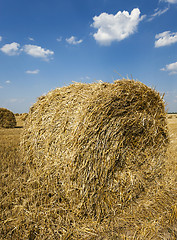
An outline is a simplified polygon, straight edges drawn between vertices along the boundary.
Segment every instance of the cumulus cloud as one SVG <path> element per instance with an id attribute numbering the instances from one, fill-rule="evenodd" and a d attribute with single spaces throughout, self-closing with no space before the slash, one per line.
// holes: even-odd
<path id="1" fill-rule="evenodd" d="M 77 41 L 75 36 L 71 36 L 70 38 L 66 38 L 66 41 L 70 44 L 76 45 L 81 43 L 84 41 L 82 39 L 78 40 Z"/>
<path id="2" fill-rule="evenodd" d="M 0 49 L 2 52 L 10 56 L 18 55 L 22 52 L 24 52 L 29 55 L 36 58 L 42 58 L 44 60 L 49 61 L 54 53 L 54 52 L 48 49 L 45 49 L 40 46 L 28 44 L 29 45 L 24 45 L 21 49 L 19 43 L 14 42 L 10 44 L 6 44 L 1 48 Z"/>
<path id="3" fill-rule="evenodd" d="M 0 49 L 2 52 L 10 56 L 12 56 L 19 55 L 20 53 L 20 44 L 15 42 L 14 42 L 10 44 L 6 44 L 1 48 Z"/>
<path id="4" fill-rule="evenodd" d="M 88 80 L 92 79 L 88 76 L 84 76 L 86 77 L 82 77 L 79 79 L 83 81 L 84 80 Z"/>
<path id="5" fill-rule="evenodd" d="M 45 49 L 40 46 L 34 45 L 28 44 L 30 45 L 26 45 L 23 47 L 23 51 L 27 54 L 33 57 L 37 58 L 41 58 L 45 60 L 49 60 L 50 58 L 54 53 L 53 51 L 46 49 Z"/>
<path id="6" fill-rule="evenodd" d="M 13 98 L 8 100 L 10 101 L 8 102 L 12 103 L 16 103 L 18 100 L 19 99 Z"/>
<path id="7" fill-rule="evenodd" d="M 8 80 L 4 82 L 7 84 L 10 84 L 11 82 L 12 81 Z"/>
<path id="8" fill-rule="evenodd" d="M 177 74 L 177 62 L 173 62 L 175 63 L 168 64 L 164 67 L 166 68 L 162 68 L 161 71 L 165 71 L 169 72 L 169 75 L 172 75 Z"/>
<path id="9" fill-rule="evenodd" d="M 112 14 L 103 13 L 98 16 L 95 16 L 93 19 L 94 21 L 92 25 L 90 25 L 97 29 L 99 30 L 93 35 L 95 39 L 99 44 L 104 45 L 109 45 L 114 41 L 119 41 L 123 40 L 136 32 L 139 22 L 146 16 L 140 16 L 140 9 L 136 8 L 132 10 L 130 14 L 126 11 L 120 12 L 122 11 L 116 12 L 118 13 L 114 15 Z"/>
<path id="10" fill-rule="evenodd" d="M 164 9 L 163 10 L 158 8 L 156 10 L 155 8 L 154 14 L 152 14 L 148 20 L 148 21 L 152 21 L 155 17 L 159 17 L 160 16 L 169 10 L 169 7 L 168 7 Z"/>
<path id="11" fill-rule="evenodd" d="M 59 43 L 60 42 L 62 41 L 62 37 L 60 37 L 56 39 Z"/>
<path id="12" fill-rule="evenodd" d="M 157 40 L 155 42 L 155 46 L 156 48 L 165 46 L 170 45 L 177 42 L 177 32 L 173 33 L 169 31 L 165 31 L 165 32 L 158 34 L 157 33 L 155 37 Z"/>
<path id="13" fill-rule="evenodd" d="M 176 4 L 177 2 L 177 0 L 161 0 L 159 1 L 166 2 L 172 4 Z"/>
<path id="14" fill-rule="evenodd" d="M 31 41 L 34 41 L 34 38 L 30 37 L 27 38 Z"/>
<path id="15" fill-rule="evenodd" d="M 38 74 L 39 73 L 39 69 L 35 69 L 37 70 L 27 70 L 26 73 L 29 74 Z"/>

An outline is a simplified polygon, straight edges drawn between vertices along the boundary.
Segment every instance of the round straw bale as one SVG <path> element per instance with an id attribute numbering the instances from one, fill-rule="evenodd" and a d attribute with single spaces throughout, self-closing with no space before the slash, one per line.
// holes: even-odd
<path id="1" fill-rule="evenodd" d="M 16 125 L 16 119 L 14 113 L 9 110 L 4 108 L 0 108 L 0 128 L 14 128 Z"/>
<path id="2" fill-rule="evenodd" d="M 27 119 L 28 115 L 28 113 L 24 113 L 20 114 L 20 118 L 23 122 L 24 121 Z"/>
<path id="3" fill-rule="evenodd" d="M 71 209 L 82 216 L 89 214 L 99 219 L 113 211 L 126 207 L 151 185 L 154 180 L 162 174 L 163 162 L 163 157 L 165 153 L 168 141 L 168 135 L 166 121 L 166 114 L 164 108 L 164 101 L 158 92 L 148 87 L 141 82 L 127 79 L 118 80 L 113 83 L 105 83 L 101 82 L 89 84 L 75 83 L 66 87 L 58 88 L 39 98 L 37 102 L 31 108 L 27 119 L 23 137 L 21 144 L 25 155 L 25 160 L 29 165 L 33 172 L 52 168 L 54 165 L 57 172 L 50 173 L 54 176 L 58 177 L 66 196 L 69 200 Z"/>

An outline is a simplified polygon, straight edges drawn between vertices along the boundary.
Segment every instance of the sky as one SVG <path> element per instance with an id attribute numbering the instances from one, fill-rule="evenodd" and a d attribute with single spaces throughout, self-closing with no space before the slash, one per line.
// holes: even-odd
<path id="1" fill-rule="evenodd" d="M 123 78 L 132 78 L 141 82 L 150 87 L 154 88 L 162 94 L 165 93 L 166 108 L 168 112 L 177 112 L 177 0 L 58 0 L 0 0 L 0 106 L 8 109 L 16 113 L 21 113 L 28 112 L 30 107 L 34 104 L 41 95 L 46 94 L 53 89 L 71 84 L 73 82 L 91 83 L 100 80 L 111 83 L 115 80 Z"/>

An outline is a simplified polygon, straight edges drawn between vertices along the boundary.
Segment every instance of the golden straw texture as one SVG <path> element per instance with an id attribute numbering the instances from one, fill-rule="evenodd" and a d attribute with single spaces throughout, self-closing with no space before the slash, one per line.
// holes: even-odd
<path id="1" fill-rule="evenodd" d="M 0 108 L 0 128 L 14 128 L 16 126 L 16 122 L 15 115 L 9 110 L 4 108 Z"/>
<path id="2" fill-rule="evenodd" d="M 166 114 L 164 108 L 164 101 L 159 93 L 138 81 L 126 79 L 118 80 L 113 83 L 106 83 L 100 82 L 89 84 L 77 83 L 64 87 L 55 89 L 44 96 L 41 96 L 31 109 L 27 118 L 21 142 L 21 146 L 24 154 L 24 161 L 29 167 L 29 171 L 32 179 L 45 173 L 55 182 L 60 186 L 60 193 L 67 203 L 74 214 L 81 218 L 86 216 L 90 216 L 99 221 L 113 213 L 117 213 L 131 204 L 136 200 L 141 197 L 154 182 L 158 178 L 163 174 L 163 158 L 165 154 L 168 142 L 168 138 L 166 120 Z"/>

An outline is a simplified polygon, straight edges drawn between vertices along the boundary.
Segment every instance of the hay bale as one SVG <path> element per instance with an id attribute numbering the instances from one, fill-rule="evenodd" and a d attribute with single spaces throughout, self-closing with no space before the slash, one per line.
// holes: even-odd
<path id="1" fill-rule="evenodd" d="M 171 114 L 169 114 L 167 115 L 168 119 L 172 119 L 173 117 L 173 115 Z"/>
<path id="2" fill-rule="evenodd" d="M 27 117 L 28 117 L 28 113 L 22 113 L 21 115 L 20 113 L 20 118 L 22 121 L 26 121 Z"/>
<path id="3" fill-rule="evenodd" d="M 118 80 L 113 83 L 104 83 L 102 82 L 90 84 L 75 83 L 65 87 L 56 89 L 50 92 L 45 96 L 40 97 L 30 110 L 26 123 L 21 144 L 24 154 L 26 163 L 28 164 L 32 175 L 38 171 L 38 176 L 45 171 L 50 172 L 50 179 L 54 179 L 52 183 L 60 184 L 70 205 L 70 209 L 80 216 L 90 215 L 97 219 L 107 216 L 111 211 L 115 212 L 128 206 L 131 202 L 135 200 L 162 174 L 163 162 L 163 157 L 165 153 L 168 142 L 168 137 L 166 121 L 166 114 L 164 108 L 164 101 L 159 93 L 140 82 L 132 80 L 125 79 Z M 55 171 L 50 171 L 50 169 L 55 169 Z"/>
<path id="4" fill-rule="evenodd" d="M 16 119 L 14 113 L 9 110 L 4 108 L 0 108 L 0 128 L 14 128 L 16 125 Z"/>

